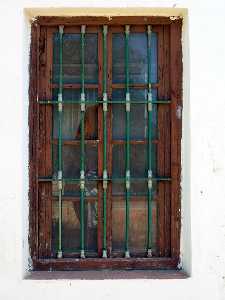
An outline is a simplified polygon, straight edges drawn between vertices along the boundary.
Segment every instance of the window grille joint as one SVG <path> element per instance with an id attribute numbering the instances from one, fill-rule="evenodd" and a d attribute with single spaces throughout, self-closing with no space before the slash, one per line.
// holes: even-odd
<path id="1" fill-rule="evenodd" d="M 147 28 L 148 34 L 151 34 L 152 30 L 152 26 L 150 25 L 148 25 Z"/>
<path id="2" fill-rule="evenodd" d="M 107 25 L 103 25 L 103 34 L 106 35 L 107 35 L 108 31 L 108 26 Z"/>
<path id="3" fill-rule="evenodd" d="M 81 93 L 81 105 L 80 103 L 81 107 L 81 111 L 85 111 L 85 93 Z"/>
<path id="4" fill-rule="evenodd" d="M 107 252 L 104 248 L 103 250 L 102 254 L 102 258 L 107 258 Z"/>
<path id="5" fill-rule="evenodd" d="M 151 89 L 148 93 L 148 111 L 152 111 L 152 96 Z"/>
<path id="6" fill-rule="evenodd" d="M 152 257 L 152 249 L 150 247 L 147 251 L 147 257 Z"/>
<path id="7" fill-rule="evenodd" d="M 130 25 L 125 25 L 125 31 L 126 35 L 129 35 L 130 31 Z"/>
<path id="8" fill-rule="evenodd" d="M 125 252 L 125 258 L 130 258 L 130 254 L 128 250 L 126 251 Z"/>
<path id="9" fill-rule="evenodd" d="M 85 179 L 84 170 L 81 170 L 80 173 L 80 189 L 83 190 L 84 190 L 85 186 Z"/>
<path id="10" fill-rule="evenodd" d="M 81 33 L 84 34 L 85 34 L 86 29 L 86 25 L 81 25 Z"/>
<path id="11" fill-rule="evenodd" d="M 64 25 L 59 25 L 59 33 L 62 34 L 64 33 Z"/>
<path id="12" fill-rule="evenodd" d="M 152 171 L 150 170 L 148 170 L 148 189 L 151 190 L 152 188 Z"/>
<path id="13" fill-rule="evenodd" d="M 126 111 L 129 112 L 130 112 L 130 93 L 126 93 Z"/>
<path id="14" fill-rule="evenodd" d="M 104 170 L 103 173 L 103 189 L 105 189 L 106 191 L 107 187 L 107 183 L 108 179 L 107 170 Z"/>
<path id="15" fill-rule="evenodd" d="M 81 250 L 80 254 L 80 258 L 83 259 L 85 258 L 85 254 L 84 250 Z"/>
<path id="16" fill-rule="evenodd" d="M 126 173 L 126 189 L 129 190 L 130 188 L 130 170 L 127 170 Z"/>
<path id="17" fill-rule="evenodd" d="M 58 251 L 57 256 L 58 260 L 59 259 L 63 257 L 62 252 L 63 251 Z"/>
<path id="18" fill-rule="evenodd" d="M 106 112 L 107 112 L 107 93 L 103 93 L 103 111 Z"/>

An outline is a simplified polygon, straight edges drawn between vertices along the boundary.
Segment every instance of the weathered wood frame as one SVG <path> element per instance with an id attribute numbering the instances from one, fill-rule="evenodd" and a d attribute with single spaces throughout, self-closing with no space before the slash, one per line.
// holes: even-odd
<path id="1" fill-rule="evenodd" d="M 173 20 L 166 17 L 114 17 L 110 19 L 103 17 L 74 17 L 70 18 L 56 17 L 40 17 L 32 24 L 31 33 L 30 78 L 29 97 L 30 101 L 29 108 L 29 177 L 30 181 L 29 192 L 30 209 L 29 214 L 29 234 L 30 252 L 35 270 L 64 270 L 110 268 L 141 269 L 176 269 L 179 262 L 180 244 L 180 185 L 181 163 L 181 140 L 182 124 L 181 120 L 182 102 L 182 56 L 181 39 L 182 19 Z M 38 98 L 51 98 L 51 84 L 44 79 L 42 67 L 45 63 L 44 71 L 51 75 L 51 45 L 46 45 L 55 27 L 60 24 L 75 26 L 83 24 L 97 26 L 105 24 L 118 26 L 126 24 L 141 25 L 152 24 L 159 28 L 164 46 L 158 48 L 159 60 L 164 61 L 159 71 L 159 79 L 161 83 L 158 87 L 159 96 L 172 100 L 169 108 L 161 109 L 159 104 L 158 116 L 160 121 L 159 132 L 163 137 L 161 142 L 170 136 L 171 144 L 162 154 L 164 163 L 158 165 L 159 175 L 171 175 L 172 179 L 171 183 L 166 183 L 159 189 L 163 200 L 159 202 L 159 222 L 163 221 L 167 226 L 160 226 L 159 253 L 159 257 L 145 258 L 132 258 L 128 259 L 118 258 L 109 258 L 105 260 L 100 258 L 76 259 L 67 258 L 61 259 L 50 258 L 50 244 L 45 242 L 51 237 L 49 212 L 51 211 L 51 201 L 48 196 L 51 192 L 51 183 L 38 184 L 38 175 L 51 176 L 51 151 L 49 142 L 51 126 L 47 126 L 48 130 L 44 135 L 39 132 L 46 127 L 46 120 L 51 118 L 52 110 L 51 106 L 40 106 L 36 103 Z M 43 220 L 40 223 L 42 217 L 38 213 L 40 200 L 46 202 Z M 107 240 L 111 240 L 110 227 L 107 231 Z M 47 47 L 48 51 L 42 56 L 40 50 Z M 170 218 L 164 216 L 166 210 L 170 212 Z M 108 218 L 111 218 L 111 213 L 108 209 Z M 165 232 L 164 227 L 172 229 Z M 107 39 L 110 44 L 110 32 Z M 40 233 L 44 240 L 39 240 Z M 109 54 L 109 71 L 111 58 Z M 112 85 L 108 82 L 110 92 Z M 46 30 L 39 29 L 44 27 L 50 29 Z M 100 250 L 101 238 L 98 242 Z M 101 93 L 101 87 L 98 92 Z M 101 116 L 101 110 L 98 115 Z"/>

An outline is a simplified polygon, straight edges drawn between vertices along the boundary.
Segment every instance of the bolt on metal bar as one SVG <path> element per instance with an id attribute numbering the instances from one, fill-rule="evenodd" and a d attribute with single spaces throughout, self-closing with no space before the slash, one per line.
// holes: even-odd
<path id="1" fill-rule="evenodd" d="M 84 205 L 85 191 L 85 160 L 84 162 L 85 156 L 85 138 L 84 134 L 85 134 L 84 130 L 85 110 L 85 93 L 84 86 L 85 78 L 84 69 L 85 65 L 84 58 L 85 36 L 85 25 L 82 25 L 81 28 L 81 102 L 80 107 L 81 113 L 80 111 L 81 117 L 80 123 L 81 125 L 81 133 L 80 152 L 81 150 L 80 157 L 80 256 L 81 258 L 85 258 L 84 244 L 84 225 L 85 219 L 84 221 L 85 209 Z"/>
<path id="2" fill-rule="evenodd" d="M 126 161 L 125 159 L 126 165 L 126 184 L 125 182 L 126 190 L 126 199 L 125 218 L 125 257 L 128 258 L 130 257 L 129 248 L 129 225 L 130 219 L 129 221 L 130 201 L 130 103 L 129 82 L 129 42 L 130 26 L 126 24 L 125 29 L 125 75 L 126 97 L 126 103 L 125 101 L 126 107 Z"/>
<path id="3" fill-rule="evenodd" d="M 107 177 L 108 179 L 107 170 L 107 33 L 108 29 L 107 25 L 104 25 L 103 28 L 103 249 L 102 256 L 103 258 L 107 258 L 107 242 L 106 237 L 107 233 L 107 219 L 106 221 L 107 215 Z"/>
<path id="4" fill-rule="evenodd" d="M 150 257 L 152 256 L 152 206 L 151 208 L 152 202 L 152 99 L 151 78 L 151 27 L 149 24 L 147 27 L 147 48 L 148 70 L 148 102 L 147 106 L 148 114 L 148 152 L 147 150 L 148 158 L 147 156 L 148 164 L 148 228 L 147 233 L 148 231 L 147 244 L 147 256 Z"/>
<path id="5" fill-rule="evenodd" d="M 62 115 L 63 111 L 62 102 L 63 77 L 63 72 L 62 68 L 63 60 L 63 31 L 64 27 L 63 26 L 59 26 L 59 83 L 58 104 L 58 141 L 59 139 L 58 146 L 58 196 L 59 204 L 58 211 L 59 215 L 58 230 L 58 248 L 57 257 L 62 259 L 62 206 L 62 192 L 63 188 L 62 179 L 62 130 Z"/>

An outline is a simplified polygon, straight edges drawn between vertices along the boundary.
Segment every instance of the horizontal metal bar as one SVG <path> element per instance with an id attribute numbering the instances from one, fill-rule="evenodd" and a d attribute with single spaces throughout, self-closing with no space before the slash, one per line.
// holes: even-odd
<path id="1" fill-rule="evenodd" d="M 126 177 L 116 178 L 107 178 L 107 179 L 100 177 L 95 178 L 85 177 L 85 182 L 88 181 L 106 181 L 104 180 L 111 181 L 126 181 Z M 53 178 L 47 177 L 39 177 L 38 180 L 40 182 L 55 182 L 58 180 Z M 152 180 L 155 181 L 170 181 L 173 179 L 170 177 L 152 177 Z M 65 182 L 80 182 L 80 178 L 63 178 L 62 181 Z M 148 177 L 139 178 L 131 177 L 130 176 L 130 181 L 148 181 Z"/>
<path id="2" fill-rule="evenodd" d="M 149 84 L 147 83 L 129 83 L 129 88 L 140 89 L 148 89 Z M 112 83 L 112 89 L 124 89 L 126 85 L 127 84 L 121 83 Z M 151 85 L 153 89 L 157 89 L 160 85 L 160 83 L 158 82 L 154 83 L 151 84 Z"/>
<path id="3" fill-rule="evenodd" d="M 171 181 L 171 178 L 169 177 L 156 177 L 154 178 L 153 176 L 152 180 L 155 181 Z M 144 178 L 134 178 L 130 177 L 130 181 L 146 181 L 147 183 L 148 179 L 149 178 L 142 177 Z M 127 178 L 109 178 L 110 181 L 124 181 L 125 183 L 126 179 Z"/>
<path id="4" fill-rule="evenodd" d="M 63 197 L 63 201 L 78 203 L 80 203 L 80 195 L 77 194 L 68 196 L 64 194 Z M 132 190 L 130 194 L 132 199 L 134 199 L 138 197 L 141 200 L 139 201 L 146 200 L 146 197 L 148 197 L 148 193 L 147 191 L 143 192 L 132 192 Z M 96 193 L 96 196 L 94 196 L 86 195 L 85 203 L 96 203 L 97 199 L 98 199 L 98 195 Z M 119 199 L 125 195 L 124 191 L 118 194 L 114 194 L 112 195 L 115 201 L 119 201 Z M 58 198 L 56 195 L 52 195 L 52 200 L 56 202 L 57 200 L 58 202 Z"/>
<path id="5" fill-rule="evenodd" d="M 155 104 L 167 104 L 171 103 L 171 100 L 165 100 L 149 101 L 136 100 L 134 101 L 130 100 L 130 104 L 146 104 L 150 103 Z M 109 103 L 118 104 L 116 103 L 121 104 L 126 104 L 126 101 L 120 100 L 115 100 L 113 101 L 108 101 Z"/>
<path id="6" fill-rule="evenodd" d="M 63 89 L 80 89 L 81 87 L 81 83 L 63 83 Z M 147 89 L 148 87 L 148 83 L 129 83 L 129 87 L 131 88 L 138 89 Z M 84 85 L 85 89 L 90 89 L 90 90 L 94 89 L 98 89 L 98 84 L 89 83 L 85 83 Z M 123 83 L 112 83 L 112 89 L 123 89 L 125 88 L 125 84 Z M 151 83 L 152 89 L 156 89 L 158 88 L 160 84 L 156 82 L 157 83 Z M 54 88 L 56 89 L 60 86 L 56 83 L 49 83 L 51 84 L 51 88 Z"/>
<path id="7" fill-rule="evenodd" d="M 82 85 L 81 83 L 63 83 L 62 85 L 63 89 L 80 89 Z M 98 89 L 98 84 L 89 83 L 85 83 L 84 85 L 86 89 Z M 59 87 L 58 83 L 50 83 L 51 87 L 52 88 L 58 89 L 57 88 Z"/>
<path id="8" fill-rule="evenodd" d="M 64 105 L 68 104 L 66 105 L 71 104 L 79 104 L 79 105 L 84 103 L 84 101 L 78 100 L 63 100 L 62 104 Z M 46 104 L 46 105 L 50 104 L 55 105 L 53 104 L 58 104 L 58 101 L 46 100 L 42 101 L 38 101 L 39 104 Z M 85 100 L 85 104 L 89 104 L 102 103 L 102 101 L 96 100 L 89 101 Z"/>
<path id="9" fill-rule="evenodd" d="M 171 177 L 152 177 L 152 180 L 155 181 L 171 181 Z M 148 181 L 148 178 L 145 177 L 141 178 L 135 178 L 130 177 L 130 181 Z M 110 181 L 124 181 L 125 183 L 126 179 L 127 178 L 109 178 Z M 102 180 L 101 178 L 100 180 Z"/>
<path id="10" fill-rule="evenodd" d="M 133 104 L 149 104 L 147 103 L 156 104 L 170 104 L 171 102 L 171 100 L 165 100 L 149 101 L 136 100 L 134 101 L 130 100 L 130 102 L 128 103 Z M 126 101 L 120 100 L 116 100 L 112 101 L 108 101 L 109 103 L 116 104 L 125 104 L 126 106 Z"/>
<path id="11" fill-rule="evenodd" d="M 160 100 L 154 101 L 140 100 L 136 100 L 134 101 L 130 100 L 130 104 L 146 104 L 150 103 L 155 104 L 170 104 L 171 102 L 171 100 Z M 79 100 L 63 100 L 62 104 L 64 105 L 73 104 L 79 104 L 84 103 Z M 44 105 L 53 104 L 58 104 L 58 101 L 46 100 L 40 100 L 36 103 L 41 104 L 46 104 Z M 113 100 L 108 100 L 107 103 L 114 104 L 125 104 L 126 106 L 126 100 L 117 100 L 111 101 Z M 105 102 L 102 100 L 95 100 L 89 101 L 85 100 L 85 104 L 95 104 L 97 103 L 102 104 Z"/>
<path id="12" fill-rule="evenodd" d="M 66 139 L 62 139 L 62 144 L 64 145 L 68 145 L 75 146 L 80 145 L 80 140 Z M 130 144 L 133 145 L 144 145 L 148 143 L 148 140 L 144 139 L 146 140 L 130 140 Z M 94 145 L 96 145 L 100 143 L 100 140 L 96 139 L 98 140 L 84 140 L 85 144 Z M 123 145 L 127 142 L 124 140 L 113 140 L 110 142 L 114 145 Z M 58 139 L 53 139 L 51 142 L 52 144 L 57 145 L 58 143 Z M 151 141 L 154 144 L 156 144 L 160 141 L 157 139 L 155 139 Z"/>
<path id="13" fill-rule="evenodd" d="M 66 139 L 62 139 L 62 144 L 65 145 L 69 145 L 73 146 L 80 145 L 81 141 L 79 140 Z M 86 144 L 92 145 L 96 145 L 101 141 L 97 139 L 98 140 L 84 140 L 85 145 Z M 54 139 L 50 142 L 53 144 L 58 144 L 58 139 Z"/>

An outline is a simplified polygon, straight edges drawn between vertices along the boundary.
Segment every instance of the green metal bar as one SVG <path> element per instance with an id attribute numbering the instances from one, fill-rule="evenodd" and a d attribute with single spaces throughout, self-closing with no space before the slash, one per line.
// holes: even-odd
<path id="1" fill-rule="evenodd" d="M 149 24 L 147 27 L 147 43 L 148 71 L 148 103 L 147 107 L 148 111 L 148 152 L 147 150 L 148 156 L 148 226 L 147 251 L 147 256 L 150 257 L 152 256 L 152 206 L 151 208 L 152 202 L 152 99 L 151 78 L 151 27 Z"/>
<path id="2" fill-rule="evenodd" d="M 84 134 L 85 134 L 84 130 L 85 106 L 85 102 L 84 81 L 84 75 L 85 77 L 84 70 L 84 58 L 85 36 L 85 25 L 82 25 L 81 28 L 81 102 L 80 106 L 81 112 L 81 122 L 80 120 L 81 128 L 81 135 L 80 152 L 81 150 L 80 157 L 80 256 L 81 258 L 85 258 L 84 244 L 84 222 L 85 222 L 84 218 L 85 206 L 84 208 L 85 188 L 85 164 L 84 160 L 85 154 L 85 138 Z"/>
<path id="3" fill-rule="evenodd" d="M 125 73 L 126 79 L 125 83 L 126 87 L 126 203 L 125 224 L 125 257 L 128 258 L 130 257 L 129 248 L 129 225 L 130 197 L 130 103 L 129 82 L 129 42 L 130 26 L 126 24 L 125 29 Z"/>
<path id="4" fill-rule="evenodd" d="M 110 181 L 126 181 L 126 177 L 122 178 L 112 178 L 108 177 L 107 179 L 101 178 L 87 178 L 89 177 L 85 178 L 85 181 L 101 181 L 105 180 Z M 171 181 L 171 178 L 169 177 L 152 177 L 152 181 Z M 51 181 L 51 182 L 55 181 L 55 178 L 45 177 L 39 177 L 38 180 L 40 182 L 47 182 Z M 62 181 L 67 183 L 70 182 L 80 182 L 80 178 L 63 178 L 63 180 Z M 130 177 L 130 181 L 148 181 L 148 178 L 144 177 L 145 178 L 134 178 Z"/>
<path id="5" fill-rule="evenodd" d="M 131 99 L 130 103 L 133 104 L 149 104 L 147 103 L 156 104 L 169 104 L 172 102 L 167 100 L 166 101 L 162 100 L 152 101 L 146 101 L 138 100 L 132 101 Z M 63 103 L 63 105 L 74 104 L 80 104 L 82 103 L 79 99 L 78 101 L 72 100 L 64 100 Z M 126 100 L 118 100 L 114 101 L 110 100 L 107 100 L 108 105 L 109 104 L 113 103 L 114 104 L 126 104 Z M 97 100 L 89 101 L 85 100 L 85 104 L 102 104 L 105 102 L 102 100 Z M 37 103 L 42 104 L 47 104 L 45 105 L 54 104 L 58 104 L 58 101 L 47 100 L 45 101 L 40 101 Z"/>
<path id="6" fill-rule="evenodd" d="M 103 96 L 106 92 L 107 94 L 107 37 L 108 29 L 107 25 L 104 25 L 103 28 Z M 104 102 L 104 97 L 103 100 Z"/>
<path id="7" fill-rule="evenodd" d="M 172 102 L 170 101 L 166 101 L 162 100 L 156 101 L 143 101 L 141 100 L 137 101 L 139 100 L 134 101 L 130 100 L 130 104 L 148 104 L 150 102 L 152 104 L 169 104 Z M 118 104 L 122 104 L 120 103 L 124 104 L 127 102 L 125 101 L 117 100 L 115 101 L 109 101 L 109 103 Z"/>
<path id="8" fill-rule="evenodd" d="M 107 177 L 108 179 L 107 170 L 107 33 L 108 29 L 106 25 L 104 26 L 103 27 L 103 249 L 102 256 L 103 258 L 107 258 L 107 225 L 106 221 L 107 215 Z"/>
<path id="9" fill-rule="evenodd" d="M 127 25 L 125 27 L 125 76 L 126 80 L 125 78 L 126 93 L 129 93 L 129 41 L 130 27 L 131 26 Z"/>
<path id="10" fill-rule="evenodd" d="M 85 33 L 86 27 L 87 26 L 83 25 L 81 27 L 81 93 L 85 94 L 84 93 L 84 90 L 85 78 L 84 74 L 85 70 L 84 53 L 85 41 Z"/>
<path id="11" fill-rule="evenodd" d="M 63 76 L 62 66 L 63 62 L 63 26 L 59 26 L 59 62 L 60 66 L 59 71 L 59 83 L 58 104 L 58 138 L 59 142 L 58 143 L 58 194 L 59 204 L 58 211 L 59 215 L 58 230 L 58 249 L 57 256 L 58 258 L 62 258 L 62 187 L 63 189 L 62 180 L 62 112 L 63 114 L 62 107 L 62 98 Z"/>
<path id="12" fill-rule="evenodd" d="M 77 100 L 64 100 L 63 103 L 63 105 L 73 104 L 77 104 L 79 105 L 83 103 L 83 101 L 79 100 L 75 101 Z M 55 105 L 53 104 L 58 104 L 58 101 L 50 100 L 46 100 L 44 101 L 40 101 L 37 103 L 42 104 L 50 105 L 49 104 Z M 92 101 L 85 101 L 85 104 L 90 104 L 101 103 L 103 102 L 98 100 L 94 100 Z"/>

